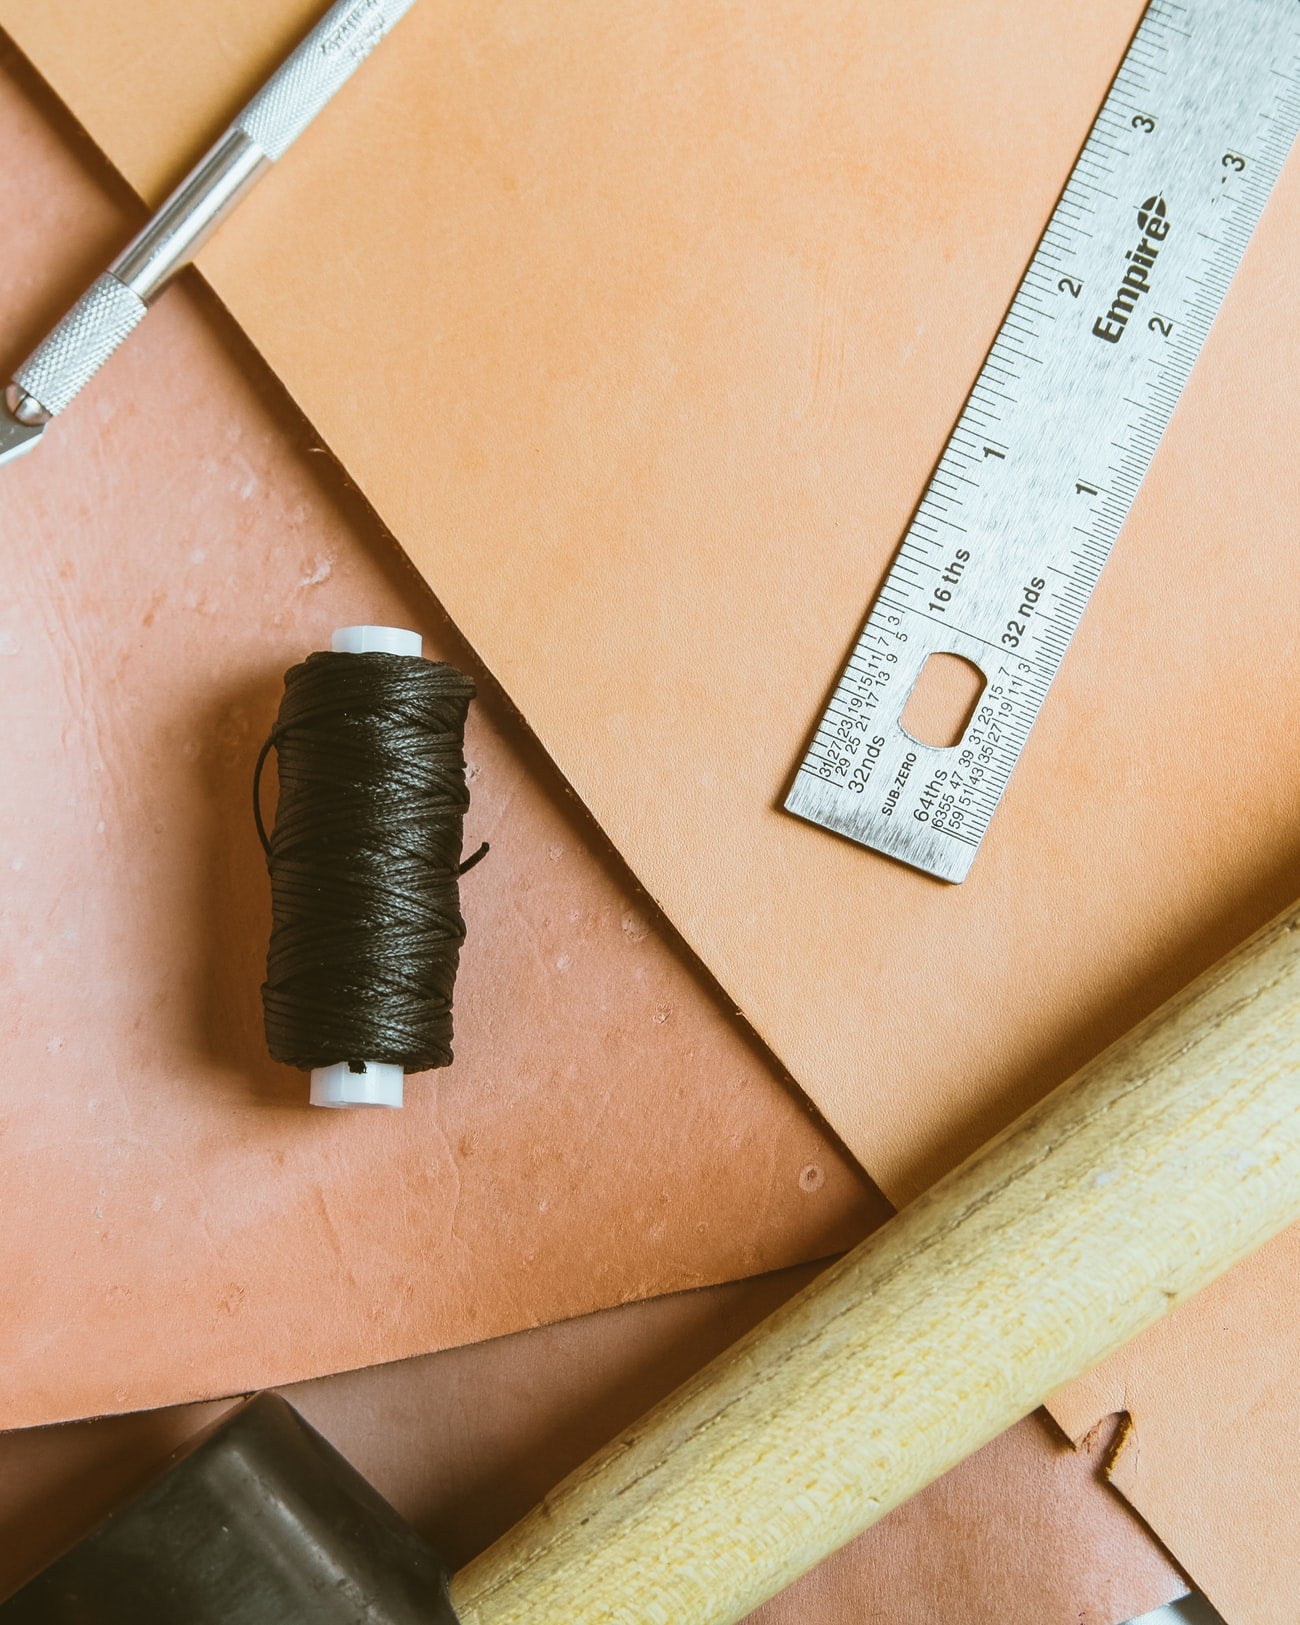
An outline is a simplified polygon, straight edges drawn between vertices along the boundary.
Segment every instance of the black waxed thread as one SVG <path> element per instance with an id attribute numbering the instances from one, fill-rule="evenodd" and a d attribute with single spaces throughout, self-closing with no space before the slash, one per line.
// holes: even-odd
<path id="1" fill-rule="evenodd" d="M 463 750 L 465 720 L 476 689 L 471 679 L 447 664 L 407 655 L 321 652 L 289 670 L 277 721 L 258 757 L 253 784 L 254 817 L 271 878 L 272 929 L 262 996 L 268 1049 L 275 1059 L 305 1070 L 345 1061 L 356 1072 L 368 1061 L 400 1064 L 407 1073 L 448 1065 L 452 1060 L 452 1001 L 465 925 L 459 906 L 459 877 L 486 855 L 486 844 L 462 864 L 463 819 L 469 801 Z M 266 835 L 259 795 L 262 768 L 272 748 L 277 751 L 280 791 L 273 832 Z"/>

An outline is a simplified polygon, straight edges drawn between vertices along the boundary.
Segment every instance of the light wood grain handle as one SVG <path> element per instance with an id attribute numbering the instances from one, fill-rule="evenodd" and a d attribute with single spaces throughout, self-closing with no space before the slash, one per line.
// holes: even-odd
<path id="1" fill-rule="evenodd" d="M 504 1538 L 455 1577 L 451 1596 L 463 1625 L 718 1625 L 738 1619 L 1300 1216 L 1300 906 L 1259 933 L 1008 1129 L 576 1472 Z"/>

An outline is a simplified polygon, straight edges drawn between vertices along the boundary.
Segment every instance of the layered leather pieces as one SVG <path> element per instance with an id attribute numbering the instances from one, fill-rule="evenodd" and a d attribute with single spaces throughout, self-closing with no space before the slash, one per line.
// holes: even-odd
<path id="1" fill-rule="evenodd" d="M 232 1393 L 474 1340 L 631 1298 L 773 1268 L 849 1246 L 887 1207 L 682 950 L 490 683 L 472 711 L 468 850 L 489 838 L 492 852 L 461 884 L 469 931 L 457 987 L 455 1066 L 408 1080 L 402 1112 L 313 1111 L 306 1075 L 268 1059 L 259 999 L 270 929 L 270 889 L 250 806 L 253 764 L 277 711 L 285 669 L 357 621 L 415 626 L 429 654 L 476 670 L 475 659 L 211 299 L 176 286 L 34 456 L 5 469 L 0 577 L 0 974 L 6 1061 L 0 1084 L 0 1428 Z M 20 355 L 92 267 L 130 234 L 137 211 L 88 171 L 9 73 L 1 74 L 0 347 Z"/>
<path id="2" fill-rule="evenodd" d="M 808 1280 L 812 1271 L 801 1269 L 707 1290 L 648 1301 L 472 1346 L 296 1385 L 286 1398 L 455 1569 L 500 1535 L 569 1472 Z M 1117 1625 L 1180 1593 L 1185 1584 L 1172 1562 L 1101 1478 L 1110 1434 L 1104 1427 L 1078 1452 L 1039 1414 L 1023 1421 L 758 1611 L 753 1625 L 854 1625 L 873 1607 L 896 1625 L 924 1625 L 958 1619 L 969 1625 Z M 229 1413 L 219 1402 L 0 1436 L 0 1596 L 144 1488 L 172 1449 Z"/>
<path id="3" fill-rule="evenodd" d="M 364 491 L 652 896 L 887 1193 L 905 1200 L 1300 892 L 1294 813 L 1300 768 L 1284 748 L 1300 724 L 1300 689 L 1282 682 L 1300 613 L 1290 425 L 1300 409 L 1300 338 L 1294 254 L 1300 199 L 1294 162 L 1283 176 L 968 882 L 953 892 L 783 816 L 778 801 L 1138 19 L 1140 4 L 859 5 L 826 10 L 500 3 L 418 6 L 204 255 L 211 282 Z M 98 22 L 72 0 L 0 0 L 0 17 L 133 184 L 155 201 L 315 14 L 313 0 L 127 0 Z M 1241 1544 L 1224 1537 L 1198 1559 L 1243 1577 L 1244 1595 L 1294 1597 L 1296 1539 Z M 1192 1340 L 1197 1383 L 1143 1385 L 1200 1474 L 1201 1406 L 1216 1407 L 1214 1344 Z M 1242 1406 L 1217 1436 L 1238 1463 L 1261 1459 L 1273 1412 Z M 1276 1247 L 1261 1266 L 1284 1301 L 1289 1279 Z"/>

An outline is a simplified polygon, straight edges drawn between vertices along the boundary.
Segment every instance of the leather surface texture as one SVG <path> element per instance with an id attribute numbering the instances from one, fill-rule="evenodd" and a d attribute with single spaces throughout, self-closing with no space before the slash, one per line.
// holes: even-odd
<path id="1" fill-rule="evenodd" d="M 457 988 L 455 1065 L 408 1081 L 402 1112 L 311 1110 L 305 1075 L 268 1060 L 259 997 L 270 925 L 269 886 L 251 815 L 252 764 L 277 711 L 284 669 L 352 622 L 414 625 L 429 652 L 478 670 L 471 654 L 209 295 L 196 285 L 172 290 L 111 366 L 0 483 L 0 984 L 5 1066 L 0 1082 L 0 1428 L 42 1423 L 234 1392 L 463 1343 L 633 1298 L 765 1270 L 846 1247 L 888 1208 L 702 974 L 599 836 L 488 680 L 467 731 L 472 797 L 466 849 L 488 838 L 492 852 L 462 883 L 469 935 Z M 130 233 L 136 209 L 106 193 L 0 61 L 0 344 L 18 355 Z"/>
<path id="2" fill-rule="evenodd" d="M 425 2 L 402 25 L 203 254 L 204 273 L 384 520 L 647 890 L 891 1199 L 904 1201 L 1300 892 L 1297 626 L 1293 432 L 1300 404 L 1300 169 L 1289 163 L 967 884 L 948 889 L 785 816 L 778 801 L 1139 17 L 1137 0 L 884 4 L 715 6 Z M 127 0 L 89 16 L 75 0 L 0 0 L 0 19 L 135 188 L 155 202 L 312 18 L 312 0 Z M 1248 1462 L 1279 1435 L 1300 1480 L 1300 1339 L 1292 1326 L 1281 1361 L 1238 1343 L 1235 1359 L 1260 1362 L 1259 1406 L 1217 1416 L 1218 1343 L 1193 1337 L 1180 1381 L 1144 1384 L 1146 1410 L 1165 1407 L 1164 1449 L 1198 1452 L 1201 1406 L 1216 1408 L 1215 1445 Z M 1236 1572 L 1239 1621 L 1281 1619 L 1300 1589 L 1295 1524 L 1282 1548 L 1207 1530 L 1179 1554 L 1213 1598 L 1219 1573 Z M 1285 1243 L 1258 1264 L 1254 1291 L 1291 1296 Z M 1146 1511 L 1158 1529 L 1179 1522 L 1167 1498 Z"/>
<path id="3" fill-rule="evenodd" d="M 1294 653 L 1300 596 L 1289 436 L 1300 384 L 1293 256 L 1300 168 L 1288 167 L 968 884 L 944 887 L 782 814 L 775 806 L 1137 19 L 1134 2 L 830 7 L 813 27 L 793 8 L 506 4 L 418 6 L 204 252 L 204 272 L 415 562 L 639 878 L 893 1200 L 907 1198 L 1300 889 L 1293 783 L 1276 760 L 1300 701 L 1277 677 Z M 311 0 L 130 0 L 96 28 L 72 0 L 0 1 L 0 18 L 135 187 L 156 198 L 313 14 Z"/>

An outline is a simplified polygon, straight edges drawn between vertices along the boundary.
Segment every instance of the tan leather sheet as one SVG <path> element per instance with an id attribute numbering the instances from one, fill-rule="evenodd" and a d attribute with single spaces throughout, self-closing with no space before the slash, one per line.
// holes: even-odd
<path id="1" fill-rule="evenodd" d="M 1132 1430 L 1114 1460 L 1110 1479 L 1194 1575 L 1228 1624 L 1294 1625 L 1300 1614 L 1300 1588 L 1297 1584 L 1297 1498 L 1300 1493 L 1300 1406 L 1296 1376 L 1296 1285 L 1300 1278 L 1300 1229 L 1293 1229 L 1269 1249 L 1247 1262 L 1055 1400 L 1052 1409 L 1069 1435 L 1081 1439 L 1102 1419 L 1124 1410 L 1134 1418 Z"/>
<path id="2" fill-rule="evenodd" d="M 468 659 L 454 631 L 212 302 L 198 286 L 174 291 L 57 435 L 0 479 L 0 946 L 3 1061 L 0 1090 L 0 1428 L 169 1403 L 420 1353 L 636 1297 L 753 1272 L 844 1247 L 886 1208 L 681 951 L 489 683 L 470 721 L 471 844 L 488 837 L 493 851 L 464 887 L 470 934 L 457 993 L 457 1065 L 409 1082 L 402 1113 L 311 1111 L 304 1076 L 267 1060 L 258 1001 L 270 921 L 267 879 L 251 821 L 251 765 L 278 706 L 282 671 L 341 625 L 366 619 L 419 625 L 432 652 Z M 136 210 L 111 203 L 0 61 L 0 347 L 16 356 L 126 234 Z"/>
<path id="3" fill-rule="evenodd" d="M 774 808 L 1142 8 L 1135 1 L 886 5 L 720 7 L 424 1 L 203 254 L 204 271 L 484 658 L 637 875 L 893 1198 L 910 1194 L 1300 888 L 1295 802 L 1300 685 L 1278 681 L 1294 653 L 1300 585 L 1294 561 L 1300 163 L 1289 166 L 968 885 L 953 889 L 891 865 Z M 126 0 L 88 12 L 80 0 L 0 0 L 0 19 L 134 186 L 155 199 L 320 7 L 315 0 Z"/>
<path id="4" fill-rule="evenodd" d="M 323 1379 L 288 1390 L 288 1396 L 456 1566 L 484 1547 L 578 1463 L 786 1296 L 806 1270 L 623 1308 L 426 1358 Z M 1105 1439 L 1077 1454 L 1040 1413 L 1027 1419 L 751 1617 L 754 1625 L 1114 1625 L 1184 1591 L 1178 1571 L 1099 1475 Z M 0 1597 L 147 1477 L 174 1446 L 228 1408 L 218 1403 L 0 1436 Z"/>
<path id="5" fill-rule="evenodd" d="M 1289 165 L 968 884 L 948 890 L 781 815 L 775 805 L 1137 19 L 1137 0 L 779 6 L 461 4 L 424 1 L 204 255 L 213 284 L 377 508 L 650 892 L 888 1193 L 903 1200 L 1299 891 L 1296 627 L 1294 428 L 1300 401 L 1299 172 Z M 74 0 L 0 0 L 0 16 L 135 187 L 155 200 L 315 12 L 314 0 L 128 0 L 91 12 Z M 1294 1525 L 1286 1542 L 1207 1540 L 1197 1558 L 1240 1579 L 1238 1620 L 1282 1618 L 1300 1588 Z M 1292 1325 L 1267 1409 L 1234 1413 L 1221 1433 L 1238 1463 L 1262 1459 L 1263 1438 L 1295 1435 L 1300 1340 Z M 1145 1406 L 1201 1473 L 1199 1409 L 1220 1404 L 1210 1385 L 1151 1380 Z M 1291 1287 L 1281 1243 L 1258 1266 L 1284 1303 Z M 1193 1370 L 1215 1372 L 1214 1344 L 1193 1341 Z"/>

